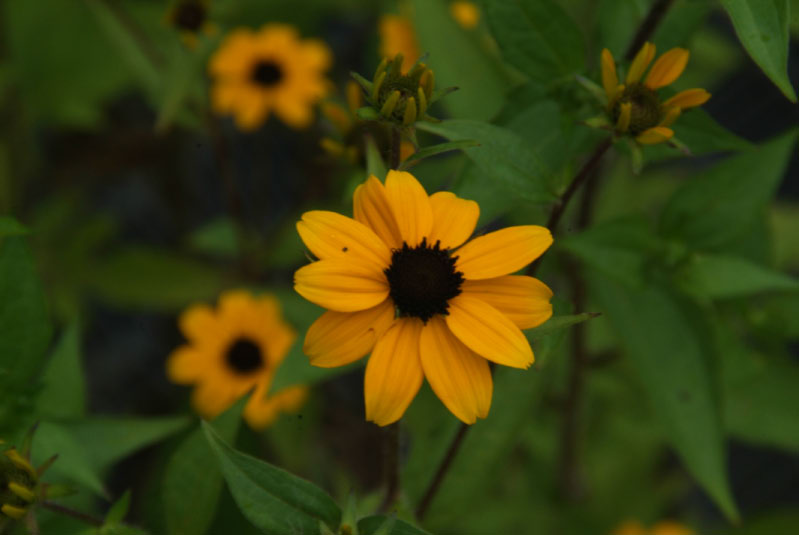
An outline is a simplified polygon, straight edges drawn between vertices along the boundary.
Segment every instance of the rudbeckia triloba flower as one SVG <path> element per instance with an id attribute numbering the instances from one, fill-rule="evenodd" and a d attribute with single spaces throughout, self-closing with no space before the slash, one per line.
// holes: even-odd
<path id="1" fill-rule="evenodd" d="M 539 257 L 553 242 L 550 232 L 541 226 L 513 226 L 468 240 L 475 228 L 479 214 L 478 204 L 443 191 L 429 196 L 419 182 L 408 172 L 389 171 L 385 186 L 373 175 L 354 192 L 354 219 L 331 211 L 306 212 L 296 226 L 304 243 L 319 260 L 300 268 L 295 274 L 295 290 L 306 299 L 328 309 L 308 330 L 303 348 L 314 366 L 333 367 L 349 364 L 371 352 L 365 371 L 364 395 L 367 419 L 383 426 L 400 419 L 426 377 L 435 393 L 453 414 L 467 424 L 488 416 L 492 394 L 492 379 L 488 361 L 524 369 L 534 363 L 533 351 L 521 330 L 543 324 L 552 315 L 550 288 L 530 276 L 510 275 Z"/>
<path id="2" fill-rule="evenodd" d="M 47 498 L 47 485 L 39 485 L 39 478 L 55 460 L 55 456 L 45 462 L 37 469 L 33 467 L 30 461 L 30 446 L 33 429 L 26 439 L 26 443 L 21 452 L 12 447 L 0 452 L 0 532 L 4 532 L 4 527 L 10 522 L 24 518 L 33 504 L 40 499 Z M 0 439 L 0 450 L 4 445 L 4 441 Z"/>
<path id="3" fill-rule="evenodd" d="M 303 128 L 309 125 L 313 118 L 313 107 L 326 93 L 328 84 L 323 74 L 331 65 L 331 55 L 327 46 L 318 40 L 301 40 L 293 27 L 281 24 L 267 24 L 257 31 L 246 29 L 235 29 L 226 39 L 210 61 L 209 70 L 214 80 L 211 97 L 214 111 L 232 114 L 239 128 L 252 131 L 264 122 L 273 111 L 283 122 L 294 128 Z"/>
<path id="4" fill-rule="evenodd" d="M 662 521 L 654 525 L 651 529 L 647 529 L 640 523 L 636 521 L 628 521 L 613 532 L 613 535 L 695 535 L 695 531 L 679 523 L 671 521 Z"/>
<path id="5" fill-rule="evenodd" d="M 307 395 L 306 387 L 289 387 L 276 393 L 269 392 L 274 374 L 286 356 L 296 336 L 294 330 L 282 320 L 279 302 L 272 295 L 254 296 L 244 291 L 230 291 L 221 295 L 217 309 L 203 304 L 193 305 L 183 312 L 179 320 L 180 328 L 189 343 L 180 347 L 171 354 L 167 363 L 167 374 L 172 381 L 181 384 L 195 384 L 192 399 L 193 408 L 203 417 L 210 419 L 221 413 L 247 392 L 254 390 L 244 409 L 244 418 L 253 429 L 264 428 L 274 421 L 281 411 L 295 411 L 301 406 Z"/>
<path id="6" fill-rule="evenodd" d="M 453 17 L 464 29 L 473 29 L 478 25 L 480 17 L 480 10 L 474 2 L 458 0 L 450 3 L 450 10 Z"/>
<path id="7" fill-rule="evenodd" d="M 656 90 L 672 83 L 681 75 L 687 64 L 689 57 L 689 51 L 681 48 L 674 48 L 661 55 L 654 63 L 644 79 L 644 74 L 655 56 L 655 44 L 646 42 L 632 61 L 623 83 L 619 81 L 614 60 L 608 48 L 602 51 L 601 60 L 602 80 L 607 100 L 607 112 L 617 134 L 629 134 L 642 144 L 655 144 L 667 141 L 673 137 L 674 133 L 669 127 L 685 109 L 702 105 L 711 97 L 705 89 L 687 89 L 662 102 Z"/>
<path id="8" fill-rule="evenodd" d="M 208 20 L 209 9 L 208 8 L 208 0 L 177 0 L 172 7 L 167 15 L 167 19 L 171 25 L 179 31 L 184 41 L 187 45 L 192 47 L 196 45 L 197 38 L 200 33 L 204 33 L 208 34 L 213 33 L 214 27 Z"/>
<path id="9" fill-rule="evenodd" d="M 420 56 L 420 49 L 414 29 L 410 20 L 406 17 L 398 15 L 383 15 L 380 19 L 379 24 L 380 46 L 379 52 L 382 57 L 388 57 L 392 58 L 400 54 L 404 57 L 401 68 L 403 73 L 408 72 Z"/>

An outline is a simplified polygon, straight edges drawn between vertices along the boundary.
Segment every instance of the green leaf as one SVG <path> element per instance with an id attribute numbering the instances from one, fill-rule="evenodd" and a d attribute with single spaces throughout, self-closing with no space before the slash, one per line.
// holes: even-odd
<path id="1" fill-rule="evenodd" d="M 63 333 L 52 355 L 42 378 L 43 386 L 37 400 L 38 412 L 44 416 L 52 418 L 78 418 L 85 414 L 86 407 L 85 380 L 83 375 L 80 342 L 80 330 L 77 322 L 73 322 Z"/>
<path id="2" fill-rule="evenodd" d="M 400 166 L 400 170 L 406 170 L 426 158 L 448 152 L 452 151 L 461 150 L 466 148 L 479 146 L 479 142 L 472 140 L 462 140 L 438 144 L 422 148 L 407 158 Z"/>
<path id="3" fill-rule="evenodd" d="M 9 392 L 19 392 L 30 379 L 40 371 L 40 366 L 51 337 L 51 329 L 43 292 L 27 245 L 23 237 L 8 237 L 0 241 L 0 392 L 7 396 Z"/>
<path id="4" fill-rule="evenodd" d="M 678 282 L 683 288 L 700 297 L 714 299 L 740 298 L 767 292 L 792 291 L 799 291 L 799 281 L 788 276 L 759 265 L 740 257 L 721 255 L 695 254 L 679 270 L 676 276 Z"/>
<path id="5" fill-rule="evenodd" d="M 694 248 L 706 250 L 717 249 L 738 238 L 752 225 L 772 197 L 783 177 L 796 140 L 796 131 L 793 131 L 757 148 L 728 159 L 710 170 L 687 180 L 668 202 L 662 214 L 660 224 L 663 233 L 669 237 L 684 241 Z"/>
<path id="6" fill-rule="evenodd" d="M 210 425 L 203 421 L 203 428 L 207 438 L 218 459 L 224 476 L 239 508 L 252 524 L 267 533 L 306 533 L 310 535 L 320 533 L 319 522 L 322 522 L 335 532 L 338 528 L 341 520 L 341 511 L 329 495 L 311 483 L 279 468 L 238 451 L 223 441 Z"/>
<path id="7" fill-rule="evenodd" d="M 561 238 L 556 245 L 573 254 L 586 264 L 621 283 L 633 286 L 644 286 L 644 277 L 648 263 L 648 257 L 661 250 L 662 245 L 658 237 L 654 234 L 648 221 L 641 217 L 631 216 L 596 225 L 583 232 Z"/>
<path id="8" fill-rule="evenodd" d="M 28 228 L 21 224 L 13 218 L 6 216 L 0 216 L 0 238 L 8 236 L 18 236 L 27 234 L 30 232 Z"/>
<path id="9" fill-rule="evenodd" d="M 95 266 L 89 281 L 92 290 L 104 300 L 118 306 L 150 309 L 177 310 L 186 306 L 192 302 L 215 299 L 224 286 L 223 274 L 207 265 L 171 252 L 136 246 L 126 246 Z"/>
<path id="10" fill-rule="evenodd" d="M 226 217 L 220 217 L 204 225 L 190 234 L 188 240 L 189 247 L 194 251 L 225 259 L 231 259 L 237 257 L 239 246 L 239 239 L 234 221 Z"/>
<path id="11" fill-rule="evenodd" d="M 532 339 L 552 334 L 556 331 L 570 327 L 597 317 L 597 313 L 586 313 L 570 315 L 554 315 L 543 324 L 532 329 L 527 330 L 525 334 Z"/>
<path id="12" fill-rule="evenodd" d="M 199 425 L 181 443 L 172 455 L 166 467 L 162 487 L 162 495 L 168 535 L 202 535 L 207 532 L 213 521 L 222 488 L 222 474 L 202 429 Z M 250 396 L 243 396 L 239 401 L 215 419 L 212 424 L 222 439 L 228 442 L 234 442 L 240 426 L 242 411 Z"/>
<path id="13" fill-rule="evenodd" d="M 105 520 L 106 524 L 117 524 L 122 522 L 127 515 L 130 507 L 131 497 L 131 491 L 127 490 L 111 507 L 106 515 Z"/>
<path id="14" fill-rule="evenodd" d="M 550 83 L 554 80 L 570 77 L 583 69 L 585 61 L 585 43 L 581 32 L 574 22 L 558 3 L 551 0 L 520 0 L 498 1 L 485 0 L 482 5 L 488 23 L 505 59 L 519 69 L 533 80 Z"/>
<path id="15" fill-rule="evenodd" d="M 751 57 L 791 102 L 797 102 L 795 90 L 791 85 L 787 70 L 790 37 L 789 30 L 789 0 L 721 0 L 722 5 L 729 15 L 739 39 Z"/>
<path id="16" fill-rule="evenodd" d="M 48 471 L 48 475 L 57 475 L 86 488 L 101 496 L 108 495 L 99 474 L 99 470 L 94 463 L 87 443 L 72 432 L 66 426 L 49 422 L 40 422 L 33 439 L 32 458 L 35 465 L 39 465 L 54 455 L 58 455 L 58 459 Z"/>
<path id="17" fill-rule="evenodd" d="M 720 125 L 706 112 L 699 108 L 684 112 L 673 126 L 675 137 L 685 144 L 693 155 L 699 155 L 733 151 L 741 151 L 753 148 L 752 144 L 732 133 Z M 645 147 L 649 161 L 655 161 L 660 159 L 684 157 L 683 153 L 667 144 L 661 144 Z"/>
<path id="18" fill-rule="evenodd" d="M 416 124 L 419 129 L 442 136 L 453 141 L 474 140 L 481 145 L 463 150 L 480 169 L 487 179 L 493 179 L 525 200 L 541 203 L 553 201 L 557 197 L 548 189 L 548 180 L 550 173 L 538 154 L 531 148 L 528 142 L 508 129 L 482 122 L 467 120 L 449 120 L 436 124 L 422 123 Z"/>
<path id="19" fill-rule="evenodd" d="M 738 515 L 730 490 L 725 466 L 726 459 L 719 407 L 712 395 L 715 389 L 703 343 L 693 324 L 665 290 L 653 284 L 634 290 L 612 281 L 592 274 L 589 278 L 590 287 L 613 325 L 647 394 L 653 410 L 663 425 L 665 434 L 690 472 L 730 519 L 737 519 Z"/>
<path id="20" fill-rule="evenodd" d="M 95 418 L 74 422 L 67 425 L 70 432 L 83 447 L 98 470 L 102 470 L 123 459 L 141 449 L 161 441 L 187 427 L 192 422 L 190 418 L 181 416 L 175 417 L 147 418 Z"/>
<path id="21" fill-rule="evenodd" d="M 375 515 L 359 519 L 357 526 L 359 535 L 430 535 L 428 532 L 395 518 L 382 515 Z"/>
<path id="22" fill-rule="evenodd" d="M 382 181 L 385 179 L 387 172 L 387 167 L 374 140 L 371 136 L 366 136 L 365 148 L 366 156 L 367 175 L 373 175 Z"/>
<path id="23" fill-rule="evenodd" d="M 507 81 L 495 58 L 479 40 L 476 33 L 461 28 L 451 15 L 449 2 L 442 0 L 412 0 L 413 22 L 422 51 L 429 53 L 425 61 L 435 72 L 436 84 L 440 87 L 457 86 L 465 89 L 447 96 L 441 102 L 454 116 L 471 119 L 488 120 L 502 107 Z"/>

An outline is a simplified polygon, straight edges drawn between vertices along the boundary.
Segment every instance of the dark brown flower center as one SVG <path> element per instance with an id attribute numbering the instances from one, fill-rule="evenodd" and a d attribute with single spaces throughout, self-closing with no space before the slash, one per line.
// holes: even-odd
<path id="1" fill-rule="evenodd" d="M 612 112 L 614 124 L 619 118 L 621 103 L 631 103 L 631 112 L 629 130 L 633 135 L 637 135 L 648 129 L 658 125 L 663 117 L 660 102 L 657 93 L 653 90 L 640 83 L 634 83 L 625 88 L 614 104 Z"/>
<path id="2" fill-rule="evenodd" d="M 264 87 L 270 87 L 279 83 L 283 77 L 283 71 L 281 67 L 273 61 L 265 60 L 260 60 L 254 67 L 251 74 L 252 81 L 257 84 Z"/>
<path id="3" fill-rule="evenodd" d="M 440 248 L 440 242 L 430 247 L 424 239 L 417 247 L 409 247 L 407 243 L 403 243 L 402 249 L 394 249 L 390 266 L 384 272 L 390 285 L 390 294 L 400 316 L 421 318 L 425 324 L 433 315 L 448 315 L 448 301 L 461 293 L 461 286 L 464 280 L 463 274 L 455 269 L 456 257 L 451 256 L 449 250 Z"/>
<path id="4" fill-rule="evenodd" d="M 230 368 L 236 373 L 243 375 L 249 374 L 263 367 L 266 360 L 258 344 L 246 337 L 242 337 L 235 340 L 228 348 L 226 354 L 226 361 Z"/>
<path id="5" fill-rule="evenodd" d="M 192 32 L 197 32 L 203 25 L 207 15 L 205 7 L 202 3 L 195 0 L 187 0 L 179 3 L 175 9 L 173 18 L 175 26 L 181 29 Z"/>

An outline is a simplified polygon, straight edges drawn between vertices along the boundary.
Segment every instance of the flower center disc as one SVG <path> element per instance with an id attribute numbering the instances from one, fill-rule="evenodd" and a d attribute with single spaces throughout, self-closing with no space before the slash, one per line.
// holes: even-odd
<path id="1" fill-rule="evenodd" d="M 410 248 L 405 242 L 402 248 L 393 251 L 391 265 L 384 272 L 390 285 L 390 295 L 396 306 L 400 316 L 417 317 L 425 323 L 436 314 L 448 315 L 448 301 L 461 293 L 461 286 L 464 280 L 463 274 L 455 269 L 456 257 L 451 257 L 448 251 L 440 249 L 438 242 L 431 248 L 424 239 L 417 247 Z"/>
<path id="2" fill-rule="evenodd" d="M 179 4 L 176 10 L 174 18 L 175 25 L 180 28 L 188 31 L 195 32 L 201 28 L 206 18 L 206 14 L 204 6 L 195 1 L 187 1 Z"/>
<path id="3" fill-rule="evenodd" d="M 626 87 L 614 105 L 613 110 L 613 116 L 614 122 L 618 119 L 620 112 L 620 107 L 622 103 L 631 102 L 630 131 L 633 135 L 637 135 L 650 128 L 658 125 L 663 116 L 658 96 L 654 91 L 639 83 Z"/>
<path id="4" fill-rule="evenodd" d="M 283 72 L 280 66 L 271 61 L 265 60 L 260 60 L 255 66 L 252 71 L 251 78 L 253 82 L 264 87 L 270 87 L 276 85 L 283 77 Z"/>
<path id="5" fill-rule="evenodd" d="M 229 346 L 226 356 L 226 362 L 233 371 L 239 374 L 245 375 L 261 368 L 264 364 L 264 357 L 259 346 L 251 340 L 247 338 L 239 338 L 234 343 Z"/>

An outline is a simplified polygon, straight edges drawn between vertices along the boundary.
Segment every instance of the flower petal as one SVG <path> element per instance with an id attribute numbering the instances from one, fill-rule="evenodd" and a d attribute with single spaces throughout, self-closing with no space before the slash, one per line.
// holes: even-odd
<path id="1" fill-rule="evenodd" d="M 637 142 L 644 145 L 649 145 L 661 143 L 667 141 L 674 135 L 674 131 L 669 128 L 661 126 L 655 126 L 657 127 L 649 128 L 636 137 Z"/>
<path id="2" fill-rule="evenodd" d="M 267 385 L 263 382 L 253 393 L 244 408 L 243 416 L 251 428 L 258 430 L 264 429 L 273 423 L 282 412 L 296 412 L 304 403 L 308 395 L 308 388 L 303 386 L 294 386 L 286 388 L 272 395 L 267 394 Z"/>
<path id="3" fill-rule="evenodd" d="M 699 106 L 705 103 L 711 96 L 711 94 L 705 90 L 700 88 L 695 88 L 682 91 L 667 100 L 663 104 L 664 107 L 677 107 L 683 109 Z"/>
<path id="4" fill-rule="evenodd" d="M 552 316 L 552 307 L 550 300 L 553 294 L 551 290 L 541 281 L 532 277 L 511 275 L 490 279 L 464 281 L 462 288 L 464 295 L 480 299 L 493 307 L 506 316 L 520 329 L 529 329 L 542 324 Z"/>
<path id="5" fill-rule="evenodd" d="M 690 54 L 688 50 L 680 48 L 673 48 L 659 57 L 652 67 L 644 83 L 649 89 L 656 89 L 670 84 L 676 80 L 683 72 L 687 64 Z"/>
<path id="6" fill-rule="evenodd" d="M 221 382 L 205 382 L 198 385 L 193 391 L 191 397 L 192 405 L 197 413 L 204 418 L 211 419 L 224 411 L 236 400 L 237 396 L 236 392 L 226 384 L 221 384 Z"/>
<path id="7" fill-rule="evenodd" d="M 614 59 L 610 51 L 606 47 L 601 54 L 601 66 L 603 87 L 604 87 L 608 100 L 609 105 L 615 99 L 617 87 L 619 83 Z"/>
<path id="8" fill-rule="evenodd" d="M 192 305 L 182 312 L 179 318 L 179 326 L 181 331 L 185 337 L 193 342 L 201 341 L 218 330 L 218 321 L 212 308 L 205 304 L 197 304 Z"/>
<path id="9" fill-rule="evenodd" d="M 454 336 L 441 317 L 433 317 L 422 330 L 420 344 L 421 363 L 425 376 L 436 394 L 448 409 L 464 423 L 473 424 L 478 417 L 485 418 L 488 414 L 490 408 L 493 385 L 491 372 L 487 361 L 473 352 Z"/>
<path id="10" fill-rule="evenodd" d="M 190 346 L 181 346 L 170 354 L 167 361 L 166 368 L 166 372 L 169 379 L 173 382 L 179 384 L 191 384 L 199 381 L 207 370 L 207 362 L 204 358 L 203 354 Z"/>
<path id="11" fill-rule="evenodd" d="M 632 103 L 630 102 L 622 102 L 620 105 L 620 110 L 616 125 L 616 130 L 622 133 L 626 132 L 629 128 L 630 120 L 631 119 Z"/>
<path id="12" fill-rule="evenodd" d="M 479 206 L 476 202 L 459 198 L 451 192 L 438 192 L 429 197 L 433 215 L 433 224 L 428 239 L 430 245 L 440 241 L 442 249 L 453 249 L 464 243 L 472 234 L 476 226 L 479 216 Z"/>
<path id="13" fill-rule="evenodd" d="M 385 275 L 371 264 L 340 259 L 328 259 L 311 263 L 297 270 L 294 277 L 294 288 L 301 295 L 310 301 L 325 308 L 341 312 L 351 312 L 368 309 L 377 305 L 387 298 L 389 290 Z"/>
<path id="14" fill-rule="evenodd" d="M 354 218 L 372 229 L 386 244 L 391 249 L 397 249 L 402 247 L 402 241 L 399 228 L 393 214 L 384 186 L 373 174 L 362 184 L 356 188 L 353 199 Z"/>
<path id="15" fill-rule="evenodd" d="M 413 248 L 429 235 L 433 224 L 433 213 L 428 196 L 422 185 L 418 182 L 414 176 L 407 172 L 389 170 L 387 176 L 385 186 L 386 195 L 389 201 L 403 241 Z"/>
<path id="16" fill-rule="evenodd" d="M 382 269 L 389 266 L 391 259 L 391 252 L 382 240 L 367 226 L 353 219 L 337 213 L 328 211 L 311 211 L 303 214 L 301 221 L 297 223 L 297 229 L 303 241 L 313 254 L 320 259 L 339 258 L 344 259 L 354 256 L 376 265 Z"/>
<path id="17" fill-rule="evenodd" d="M 667 127 L 671 126 L 677 119 L 681 113 L 681 108 L 677 107 L 664 107 L 663 117 L 660 122 L 658 126 Z"/>
<path id="18" fill-rule="evenodd" d="M 423 325 L 420 319 L 413 318 L 402 318 L 395 321 L 377 342 L 366 366 L 364 382 L 364 395 L 367 420 L 372 421 L 381 426 L 390 424 L 400 419 L 420 388 L 423 380 L 423 373 L 419 355 L 420 337 Z"/>
<path id="19" fill-rule="evenodd" d="M 328 311 L 323 314 L 311 325 L 306 334 L 303 350 L 309 358 L 312 365 L 325 368 L 343 366 L 359 359 L 370 352 L 378 339 L 391 325 L 394 319 L 395 311 L 393 302 L 388 299 L 375 307 L 354 313 L 347 313 Z"/>
<path id="20" fill-rule="evenodd" d="M 497 277 L 517 271 L 537 258 L 552 244 L 553 240 L 551 233 L 547 228 L 534 225 L 509 227 L 480 236 L 470 241 L 457 250 L 456 268 L 463 273 L 466 279 L 484 279 Z"/>
<path id="21" fill-rule="evenodd" d="M 527 339 L 518 327 L 494 307 L 477 298 L 462 294 L 449 301 L 449 313 L 446 317 L 446 323 L 455 336 L 470 349 L 479 355 L 496 363 L 518 368 L 527 368 L 534 362 L 534 355 Z"/>
<path id="22" fill-rule="evenodd" d="M 655 55 L 656 49 L 654 43 L 646 42 L 635 56 L 626 77 L 626 84 L 628 85 L 639 81 Z"/>

